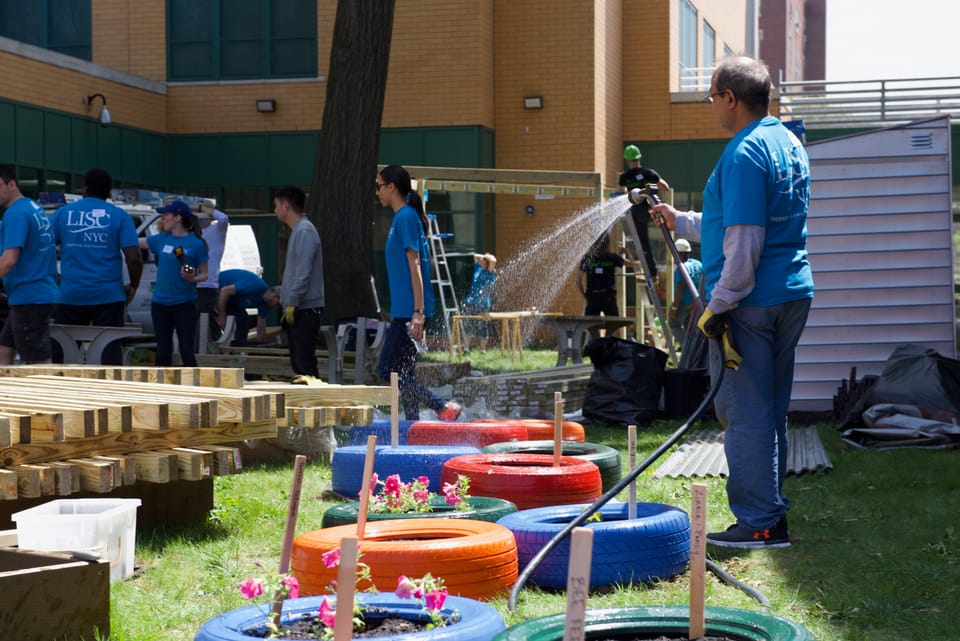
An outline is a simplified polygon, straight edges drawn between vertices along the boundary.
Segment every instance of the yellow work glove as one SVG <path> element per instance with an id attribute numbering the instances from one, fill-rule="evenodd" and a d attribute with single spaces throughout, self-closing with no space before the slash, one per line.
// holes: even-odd
<path id="1" fill-rule="evenodd" d="M 294 324 L 294 314 L 297 307 L 290 305 L 285 308 L 283 320 L 284 320 L 285 324 L 292 327 Z"/>
<path id="2" fill-rule="evenodd" d="M 742 362 L 742 357 L 737 350 L 728 326 L 727 313 L 715 314 L 707 307 L 701 315 L 697 325 L 701 332 L 710 339 L 722 336 L 723 359 L 725 367 L 736 370 Z"/>
<path id="3" fill-rule="evenodd" d="M 297 384 L 316 387 L 324 386 L 327 384 L 322 379 L 307 375 L 298 375 L 291 380 L 291 384 Z"/>

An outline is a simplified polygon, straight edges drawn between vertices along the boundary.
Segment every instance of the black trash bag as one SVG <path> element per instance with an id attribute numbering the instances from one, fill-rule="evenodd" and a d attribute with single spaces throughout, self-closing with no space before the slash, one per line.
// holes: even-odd
<path id="1" fill-rule="evenodd" d="M 613 337 L 605 337 L 592 340 L 584 347 L 584 355 L 590 358 L 594 366 L 594 371 L 590 377 L 582 410 L 584 418 L 593 423 L 612 426 L 643 425 L 649 424 L 656 416 L 663 382 L 665 365 L 668 357 L 666 353 L 652 346 Z"/>
<path id="2" fill-rule="evenodd" d="M 960 415 L 960 361 L 942 356 L 933 349 L 915 344 L 905 344 L 897 347 L 888 359 L 882 373 L 851 409 L 840 429 L 847 429 L 864 426 L 863 413 L 872 406 L 885 403 L 916 406 L 928 411 L 937 411 Z"/>

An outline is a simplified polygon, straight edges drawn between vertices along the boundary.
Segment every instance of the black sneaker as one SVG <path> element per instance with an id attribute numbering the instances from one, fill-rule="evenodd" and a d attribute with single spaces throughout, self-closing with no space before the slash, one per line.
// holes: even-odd
<path id="1" fill-rule="evenodd" d="M 786 518 L 784 515 L 777 523 L 767 528 L 756 530 L 737 524 L 732 525 L 723 532 L 709 533 L 706 538 L 708 543 L 722 547 L 745 548 L 782 548 L 791 546 Z"/>

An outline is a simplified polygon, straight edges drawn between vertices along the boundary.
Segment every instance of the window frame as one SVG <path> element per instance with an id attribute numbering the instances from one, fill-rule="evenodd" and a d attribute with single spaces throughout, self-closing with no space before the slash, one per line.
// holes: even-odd
<path id="1" fill-rule="evenodd" d="M 42 48 L 55 53 L 89 61 L 92 61 L 92 0 L 37 0 L 40 27 L 39 40 L 29 40 L 22 37 L 23 33 L 28 32 L 25 21 L 6 20 L 7 15 L 22 16 L 24 4 L 22 0 L 0 0 L 0 36 Z M 51 11 L 50 2 L 69 3 L 80 17 L 81 24 L 77 34 L 79 39 L 74 43 L 64 42 L 51 43 L 52 24 L 51 19 L 63 18 L 65 11 Z"/>

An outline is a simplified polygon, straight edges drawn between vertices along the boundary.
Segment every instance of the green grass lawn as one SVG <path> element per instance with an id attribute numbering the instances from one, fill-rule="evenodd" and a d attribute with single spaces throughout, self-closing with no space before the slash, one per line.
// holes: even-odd
<path id="1" fill-rule="evenodd" d="M 849 449 L 840 442 L 836 426 L 823 424 L 818 429 L 834 467 L 830 472 L 787 478 L 786 489 L 794 504 L 789 517 L 794 546 L 786 549 L 731 552 L 708 548 L 708 557 L 770 599 L 772 613 L 804 624 L 822 641 L 956 640 L 960 595 L 960 485 L 956 452 L 911 450 L 876 452 Z M 218 614 L 247 604 L 236 585 L 251 574 L 265 575 L 277 568 L 291 480 L 291 465 L 250 466 L 240 475 L 215 479 L 215 508 L 207 524 L 190 527 L 138 531 L 136 557 L 143 571 L 136 577 L 111 586 L 113 641 L 172 641 L 192 639 L 201 622 Z M 637 605 L 687 605 L 689 586 L 687 573 L 650 585 L 633 585 L 595 591 L 589 598 L 589 608 Z M 318 528 L 323 510 L 332 504 L 321 497 L 332 475 L 328 464 L 309 463 L 305 475 L 297 531 L 301 533 Z M 517 612 L 508 612 L 505 597 L 492 602 L 510 623 L 565 610 L 565 595 L 528 586 L 520 594 Z M 691 479 L 653 479 L 656 464 L 637 480 L 640 501 L 668 503 L 689 510 Z M 758 602 L 707 573 L 706 605 L 761 610 Z M 722 480 L 708 479 L 708 529 L 723 529 L 731 522 Z M 639 431 L 639 460 L 654 450 L 679 424 L 659 421 Z M 620 448 L 626 469 L 626 430 L 588 426 L 586 440 Z"/>

